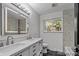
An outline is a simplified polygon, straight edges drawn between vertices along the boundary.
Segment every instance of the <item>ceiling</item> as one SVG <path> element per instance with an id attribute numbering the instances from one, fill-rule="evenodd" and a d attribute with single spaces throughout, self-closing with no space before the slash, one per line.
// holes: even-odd
<path id="1" fill-rule="evenodd" d="M 71 3 L 55 3 L 58 4 L 54 7 L 52 7 L 52 3 L 29 3 L 29 4 L 37 13 L 41 15 L 53 12 L 65 10 L 66 9 L 74 7 L 73 6 L 73 4 Z"/>

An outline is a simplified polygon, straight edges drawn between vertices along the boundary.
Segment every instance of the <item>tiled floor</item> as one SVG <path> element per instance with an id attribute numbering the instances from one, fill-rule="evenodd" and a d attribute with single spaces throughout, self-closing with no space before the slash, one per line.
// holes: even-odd
<path id="1" fill-rule="evenodd" d="M 43 55 L 44 56 L 66 56 L 64 52 L 52 51 L 48 49 L 46 54 L 45 52 Z"/>

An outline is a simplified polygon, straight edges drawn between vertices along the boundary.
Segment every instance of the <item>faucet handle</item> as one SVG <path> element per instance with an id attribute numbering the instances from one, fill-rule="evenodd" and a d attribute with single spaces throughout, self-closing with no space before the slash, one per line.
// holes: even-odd
<path id="1" fill-rule="evenodd" d="M 13 44 L 14 42 L 13 41 L 13 37 L 12 36 L 8 36 L 7 38 L 6 45 Z"/>

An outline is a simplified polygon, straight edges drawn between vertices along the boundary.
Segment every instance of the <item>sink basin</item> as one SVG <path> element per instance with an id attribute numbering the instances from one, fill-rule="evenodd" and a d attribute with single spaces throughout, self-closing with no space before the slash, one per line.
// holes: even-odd
<path id="1" fill-rule="evenodd" d="M 22 48 L 20 47 L 26 44 L 24 43 L 16 43 L 18 44 L 14 44 L 10 45 L 0 48 L 0 53 L 4 53 L 9 52 L 15 50 L 17 50 L 17 48 Z"/>
<path id="2" fill-rule="evenodd" d="M 30 43 L 30 40 L 24 40 L 26 41 L 22 41 L 21 43 L 26 44 Z"/>

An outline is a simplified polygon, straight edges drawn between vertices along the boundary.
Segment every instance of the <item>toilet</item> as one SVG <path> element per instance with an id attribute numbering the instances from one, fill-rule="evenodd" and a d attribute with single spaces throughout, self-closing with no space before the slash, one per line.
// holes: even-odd
<path id="1" fill-rule="evenodd" d="M 43 53 L 47 53 L 48 45 L 46 42 L 43 42 Z"/>

